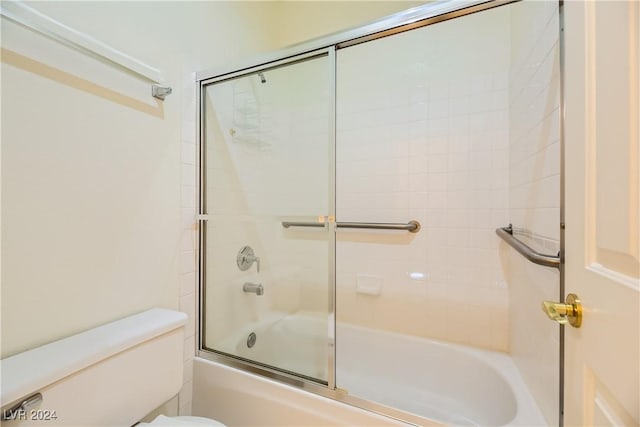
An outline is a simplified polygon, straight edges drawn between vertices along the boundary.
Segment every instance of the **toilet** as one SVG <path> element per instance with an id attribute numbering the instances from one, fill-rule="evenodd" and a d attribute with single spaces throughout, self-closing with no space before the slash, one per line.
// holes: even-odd
<path id="1" fill-rule="evenodd" d="M 183 384 L 184 327 L 187 322 L 187 314 L 167 309 L 151 309 L 15 355 L 1 360 L 0 402 L 2 402 L 3 427 L 46 426 L 162 426 L 185 427 L 208 426 L 225 427 L 218 421 L 207 418 L 191 416 L 172 417 L 160 415 L 151 421 L 141 422 L 143 418 L 178 394 Z"/>

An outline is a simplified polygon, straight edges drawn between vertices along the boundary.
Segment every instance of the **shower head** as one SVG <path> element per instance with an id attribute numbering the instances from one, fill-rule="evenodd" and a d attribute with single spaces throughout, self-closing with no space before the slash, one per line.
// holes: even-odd
<path id="1" fill-rule="evenodd" d="M 262 84 L 266 83 L 266 78 L 265 78 L 263 73 L 262 72 L 258 72 L 260 73 L 257 73 L 260 78 Z"/>

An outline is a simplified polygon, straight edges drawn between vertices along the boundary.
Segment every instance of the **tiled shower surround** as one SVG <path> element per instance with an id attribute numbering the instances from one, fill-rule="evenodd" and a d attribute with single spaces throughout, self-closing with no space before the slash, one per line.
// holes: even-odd
<path id="1" fill-rule="evenodd" d="M 510 74 L 509 217 L 515 227 L 525 231 L 517 236 L 541 253 L 556 255 L 559 250 L 560 226 L 560 121 L 559 34 L 558 5 L 554 2 L 525 1 L 511 6 L 511 69 Z M 520 303 L 510 305 L 510 352 L 538 405 L 550 425 L 558 424 L 559 342 L 559 326 L 545 317 L 539 308 L 543 300 L 559 300 L 559 270 L 533 265 L 510 248 L 502 251 L 504 264 L 508 266 L 507 277 L 511 301 Z"/>
<path id="2" fill-rule="evenodd" d="M 509 152 L 509 8 L 500 8 L 339 51 L 337 73 L 337 217 L 339 221 L 404 222 L 415 219 L 423 225 L 419 233 L 342 231 L 338 234 L 337 255 L 338 320 L 366 326 L 508 352 L 508 314 L 509 296 L 498 254 L 498 241 L 494 229 L 508 224 Z M 381 287 L 379 296 L 357 292 L 358 275 L 378 277 Z"/>
<path id="3" fill-rule="evenodd" d="M 540 251 L 553 254 L 558 250 L 559 194 L 558 60 L 557 3 L 525 1 L 337 51 L 336 221 L 405 223 L 417 219 L 423 227 L 418 233 L 340 229 L 336 234 L 336 321 L 510 353 L 549 423 L 557 423 L 557 391 L 545 384 L 557 384 L 557 327 L 540 313 L 540 301 L 558 297 L 558 273 L 553 269 L 532 265 L 499 240 L 494 229 L 512 224 L 523 231 L 522 239 Z M 209 205 L 207 260 L 210 273 L 207 279 L 207 341 L 218 342 L 274 312 L 327 311 L 329 248 L 326 231 L 309 229 L 282 229 L 281 220 L 309 221 L 328 214 L 330 193 L 328 82 L 324 58 L 287 68 L 265 72 L 266 84 L 257 75 L 210 88 L 206 98 L 208 149 Z M 261 258 L 261 270 L 238 271 L 235 261 L 237 251 L 248 243 Z M 266 290 L 262 297 L 240 292 L 243 281 L 261 282 Z M 340 385 L 340 360 L 336 360 Z"/>

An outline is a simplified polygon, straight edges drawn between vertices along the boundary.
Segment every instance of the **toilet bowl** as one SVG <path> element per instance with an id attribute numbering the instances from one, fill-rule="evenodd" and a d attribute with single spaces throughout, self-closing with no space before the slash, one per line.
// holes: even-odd
<path id="1" fill-rule="evenodd" d="M 226 427 L 225 425 L 215 420 L 209 418 L 190 416 L 183 416 L 169 417 L 162 415 L 158 415 L 151 423 L 140 423 L 135 427 L 142 426 L 156 426 L 189 427 L 205 426 L 214 427 Z"/>

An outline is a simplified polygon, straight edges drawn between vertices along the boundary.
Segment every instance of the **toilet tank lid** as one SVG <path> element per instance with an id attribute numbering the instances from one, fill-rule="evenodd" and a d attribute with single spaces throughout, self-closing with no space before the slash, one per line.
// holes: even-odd
<path id="1" fill-rule="evenodd" d="M 173 310 L 154 308 L 83 332 L 0 360 L 0 372 L 2 373 L 0 402 L 3 406 L 34 393 L 49 385 L 98 362 L 146 341 L 184 326 L 187 321 L 187 315 Z"/>

